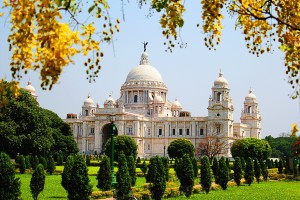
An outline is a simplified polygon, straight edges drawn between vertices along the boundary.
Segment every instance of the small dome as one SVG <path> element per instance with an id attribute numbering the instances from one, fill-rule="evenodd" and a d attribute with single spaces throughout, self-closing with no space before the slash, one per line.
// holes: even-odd
<path id="1" fill-rule="evenodd" d="M 109 95 L 109 97 L 105 100 L 104 104 L 107 105 L 114 105 L 115 104 L 115 100 L 113 99 L 111 95 Z"/>
<path id="2" fill-rule="evenodd" d="M 182 108 L 180 103 L 176 98 L 172 105 L 173 108 Z"/>
<path id="3" fill-rule="evenodd" d="M 25 90 L 31 94 L 32 96 L 37 97 L 35 88 L 31 85 L 31 81 L 29 79 L 28 84 L 28 85 L 24 87 L 24 91 Z"/>
<path id="4" fill-rule="evenodd" d="M 244 98 L 247 100 L 256 100 L 256 97 L 251 88 L 249 91 L 249 94 Z"/>
<path id="5" fill-rule="evenodd" d="M 219 76 L 214 82 L 214 86 L 227 86 L 228 84 L 227 80 L 223 77 L 223 74 L 220 70 Z"/>
<path id="6" fill-rule="evenodd" d="M 89 107 L 95 107 L 94 102 L 90 97 L 90 95 L 88 95 L 88 97 L 84 102 L 84 106 Z"/>

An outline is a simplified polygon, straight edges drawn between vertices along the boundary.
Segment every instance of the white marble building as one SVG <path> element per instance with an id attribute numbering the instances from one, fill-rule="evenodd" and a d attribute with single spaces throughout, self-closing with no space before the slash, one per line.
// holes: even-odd
<path id="1" fill-rule="evenodd" d="M 83 103 L 81 115 L 72 114 L 68 114 L 65 121 L 70 124 L 76 142 L 81 153 L 94 154 L 95 152 L 102 153 L 104 149 L 104 144 L 111 134 L 110 125 L 110 120 L 113 116 L 118 135 L 128 135 L 134 138 L 138 146 L 138 156 L 145 157 L 167 154 L 166 148 L 172 140 L 179 138 L 185 138 L 191 141 L 197 149 L 199 144 L 207 141 L 207 137 L 211 136 L 218 137 L 222 140 L 226 140 L 229 145 L 235 140 L 247 137 L 260 138 L 261 127 L 260 123 L 261 119 L 256 98 L 251 89 L 245 98 L 244 105 L 241 115 L 241 123 L 234 122 L 233 117 L 234 106 L 230 94 L 228 83 L 221 72 L 213 83 L 211 96 L 209 97 L 208 108 L 208 116 L 191 116 L 190 112 L 184 111 L 177 99 L 173 102 L 168 99 L 168 88 L 164 83 L 161 75 L 154 67 L 150 65 L 147 53 L 143 52 L 141 57 L 140 64 L 131 70 L 120 90 L 122 95 L 115 101 L 110 95 L 102 106 L 96 106 L 90 95 Z M 230 156 L 230 151 L 226 150 L 225 156 Z"/>

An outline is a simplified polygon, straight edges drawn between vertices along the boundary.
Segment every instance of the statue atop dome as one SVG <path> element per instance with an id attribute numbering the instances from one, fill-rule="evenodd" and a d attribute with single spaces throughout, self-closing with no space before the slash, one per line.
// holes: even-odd
<path id="1" fill-rule="evenodd" d="M 144 52 L 146 52 L 146 47 L 148 43 L 149 42 L 143 42 L 144 48 Z"/>

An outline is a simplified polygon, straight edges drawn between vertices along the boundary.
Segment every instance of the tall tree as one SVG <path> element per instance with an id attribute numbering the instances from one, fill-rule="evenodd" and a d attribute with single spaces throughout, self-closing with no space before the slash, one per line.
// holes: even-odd
<path id="1" fill-rule="evenodd" d="M 110 190 L 112 185 L 112 173 L 110 164 L 110 160 L 108 156 L 104 155 L 102 161 L 100 163 L 100 167 L 97 174 L 97 178 L 96 178 L 98 182 L 97 187 L 98 188 L 104 191 Z"/>
<path id="2" fill-rule="evenodd" d="M 136 159 L 137 151 L 137 145 L 133 138 L 129 136 L 125 135 L 119 135 L 114 138 L 115 145 L 114 143 L 114 148 L 115 154 L 114 152 L 115 157 L 115 161 L 117 161 L 121 151 L 125 154 L 126 158 L 130 157 L 128 156 L 133 156 L 135 160 Z M 108 139 L 108 140 L 105 145 L 105 154 L 107 155 L 111 155 L 111 139 Z"/>
<path id="3" fill-rule="evenodd" d="M 64 166 L 64 169 L 61 175 L 62 175 L 62 181 L 61 183 L 64 188 L 64 189 L 68 191 L 70 182 L 72 169 L 74 161 L 74 157 L 71 155 L 69 156 L 68 156 Z"/>
<path id="4" fill-rule="evenodd" d="M 209 160 L 207 156 L 205 156 L 201 159 L 200 174 L 200 183 L 202 187 L 203 190 L 207 193 L 209 193 L 211 186 L 212 180 L 210 168 Z"/>
<path id="5" fill-rule="evenodd" d="M 146 163 L 146 160 L 144 160 L 141 166 L 141 168 L 140 168 L 144 175 L 145 176 L 148 170 L 148 167 Z"/>
<path id="6" fill-rule="evenodd" d="M 170 158 L 182 158 L 184 154 L 188 154 L 191 157 L 195 156 L 194 155 L 194 150 L 195 152 L 194 146 L 189 140 L 181 138 L 182 139 L 177 139 L 172 141 L 168 147 L 167 150 L 168 154 Z"/>
<path id="7" fill-rule="evenodd" d="M 280 158 L 278 165 L 278 173 L 281 174 L 283 173 L 283 163 L 281 159 Z"/>
<path id="8" fill-rule="evenodd" d="M 88 174 L 88 169 L 85 163 L 85 162 L 84 158 L 80 155 L 74 155 L 72 160 L 71 158 L 69 162 L 70 165 L 66 165 L 67 169 L 65 167 L 62 178 L 66 178 L 61 180 L 65 181 L 64 182 L 63 187 L 65 184 L 65 188 L 67 191 L 69 200 L 76 200 L 80 199 L 84 200 L 88 200 L 90 195 L 92 191 L 92 186 L 89 179 Z M 65 176 L 64 175 L 65 169 L 66 171 Z"/>
<path id="9" fill-rule="evenodd" d="M 228 189 L 227 188 L 228 181 L 229 177 L 229 171 L 224 157 L 222 156 L 220 160 L 219 159 L 219 164 L 218 179 L 218 183 L 222 188 L 224 190 Z"/>
<path id="10" fill-rule="evenodd" d="M 233 157 L 238 157 L 246 159 L 250 157 L 252 158 L 265 159 L 269 158 L 271 154 L 271 149 L 270 145 L 266 141 L 254 138 L 243 138 L 245 139 L 238 140 L 233 143 L 231 148 L 231 152 Z"/>
<path id="11" fill-rule="evenodd" d="M 182 158 L 176 158 L 175 160 L 174 169 L 176 173 L 177 178 L 180 179 L 181 177 L 181 169 L 183 164 L 182 163 Z"/>
<path id="12" fill-rule="evenodd" d="M 221 137 L 219 133 L 215 130 L 211 132 L 206 136 L 202 139 L 202 143 L 201 141 L 196 148 L 196 155 L 199 156 L 207 155 L 210 161 L 211 163 L 213 159 L 213 158 L 219 155 L 227 154 L 229 149 L 230 149 L 230 145 L 229 138 L 225 137 Z"/>
<path id="13" fill-rule="evenodd" d="M 185 154 L 182 158 L 182 163 L 183 161 L 184 165 L 182 165 L 181 172 L 182 175 L 180 181 L 180 191 L 182 191 L 185 195 L 186 197 L 190 197 L 192 193 L 194 184 L 194 172 L 191 158 L 190 157 L 188 154 Z"/>
<path id="14" fill-rule="evenodd" d="M 234 163 L 234 180 L 238 187 L 239 185 L 240 187 L 240 182 L 242 178 L 242 168 L 241 161 L 239 157 L 236 157 Z"/>
<path id="15" fill-rule="evenodd" d="M 46 179 L 44 168 L 42 164 L 39 164 L 35 170 L 34 171 L 31 178 L 30 184 L 30 188 L 32 195 L 33 199 L 36 200 L 37 200 L 39 195 L 44 189 L 45 181 L 45 177 Z"/>
<path id="16" fill-rule="evenodd" d="M 150 160 L 149 169 L 146 178 L 147 183 L 150 183 L 150 191 L 154 200 L 161 200 L 163 195 L 166 188 L 165 172 L 163 164 L 161 158 L 157 156 L 150 158 Z"/>
<path id="17" fill-rule="evenodd" d="M 260 181 L 261 171 L 261 167 L 259 162 L 257 158 L 255 158 L 254 161 L 254 172 L 257 183 L 261 182 Z"/>
<path id="18" fill-rule="evenodd" d="M 131 190 L 131 179 L 128 168 L 127 163 L 127 161 L 124 153 L 121 150 L 119 157 L 118 164 L 119 162 L 118 171 L 116 175 L 116 179 L 117 183 L 116 188 L 117 199 L 122 199 L 120 200 L 128 199 L 129 194 Z"/>
<path id="19" fill-rule="evenodd" d="M 129 156 L 127 161 L 128 165 L 128 168 L 129 174 L 131 178 L 131 186 L 135 186 L 136 180 L 136 165 L 135 160 L 132 155 L 130 156 Z"/>
<path id="20" fill-rule="evenodd" d="M 18 157 L 20 167 L 19 167 L 21 175 L 22 174 L 24 174 L 25 173 L 26 167 L 25 159 L 23 155 L 20 155 L 19 158 Z"/>
<path id="21" fill-rule="evenodd" d="M 211 169 L 212 167 L 212 171 L 214 176 L 215 183 L 218 184 L 218 177 L 219 165 L 218 161 L 216 157 L 213 158 L 213 163 Z"/>
<path id="22" fill-rule="evenodd" d="M 244 174 L 244 176 L 246 183 L 250 186 L 252 183 L 254 179 L 254 171 L 253 162 L 251 158 L 249 157 L 248 157 L 246 162 L 246 166 Z"/>
<path id="23" fill-rule="evenodd" d="M 263 177 L 264 181 L 267 181 L 268 179 L 268 170 L 267 170 L 265 162 L 262 160 L 260 162 L 261 170 Z"/>
<path id="24" fill-rule="evenodd" d="M 169 168 L 170 170 L 169 165 L 169 159 L 165 157 L 161 157 L 161 160 L 164 166 L 165 172 L 165 176 L 167 183 L 169 180 Z"/>
<path id="25" fill-rule="evenodd" d="M 27 92 L 20 88 L 20 95 L 15 99 L 8 96 L 8 103 L 2 108 L 0 108 L 0 139 L 2 144 L 0 147 L 0 151 L 7 152 L 10 156 L 15 157 L 17 153 L 24 155 L 48 155 L 55 151 L 62 150 L 67 155 L 78 152 L 77 146 L 73 138 L 69 125 L 64 122 L 54 113 L 40 107 L 35 99 Z"/>
<path id="26" fill-rule="evenodd" d="M 21 194 L 20 187 L 21 182 L 20 182 L 19 178 L 15 178 L 15 169 L 12 163 L 11 162 L 10 158 L 6 153 L 2 152 L 0 152 L 0 200 L 6 200 L 10 199 L 11 200 L 16 200 L 20 199 Z"/>
<path id="27" fill-rule="evenodd" d="M 56 168 L 56 165 L 54 160 L 52 156 L 51 155 L 48 159 L 48 166 L 47 170 L 50 174 L 51 175 L 52 175 Z"/>
<path id="28" fill-rule="evenodd" d="M 194 157 L 192 157 L 192 161 L 194 174 L 194 178 L 197 178 L 198 174 L 198 169 L 199 171 L 198 166 L 197 159 Z"/>

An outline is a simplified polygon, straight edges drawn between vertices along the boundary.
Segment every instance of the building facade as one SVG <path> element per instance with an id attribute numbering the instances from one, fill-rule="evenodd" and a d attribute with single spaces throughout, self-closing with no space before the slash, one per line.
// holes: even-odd
<path id="1" fill-rule="evenodd" d="M 113 121 L 117 129 L 116 134 L 132 136 L 138 145 L 138 156 L 143 157 L 150 157 L 156 155 L 167 155 L 167 148 L 171 141 L 180 138 L 185 138 L 191 141 L 194 145 L 196 149 L 200 146 L 209 142 L 208 138 L 214 137 L 230 146 L 232 142 L 238 139 L 249 137 L 256 138 L 260 138 L 261 126 L 261 119 L 256 98 L 251 89 L 245 98 L 244 105 L 241 115 L 241 122 L 237 123 L 233 121 L 233 114 L 234 108 L 228 84 L 221 71 L 214 82 L 208 104 L 208 116 L 191 116 L 190 112 L 184 111 L 178 100 L 172 101 L 168 100 L 168 88 L 164 83 L 160 74 L 154 67 L 150 65 L 147 53 L 143 51 L 139 65 L 131 70 L 120 90 L 120 96 L 116 101 L 110 95 L 105 101 L 102 107 L 97 104 L 96 106 L 90 95 L 84 101 L 80 115 L 72 114 L 67 114 L 66 122 L 70 125 L 76 142 L 81 153 L 86 154 L 103 153 L 105 143 L 111 135 L 110 124 Z M 230 156 L 230 150 L 227 148 L 221 154 L 225 156 Z"/>

